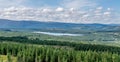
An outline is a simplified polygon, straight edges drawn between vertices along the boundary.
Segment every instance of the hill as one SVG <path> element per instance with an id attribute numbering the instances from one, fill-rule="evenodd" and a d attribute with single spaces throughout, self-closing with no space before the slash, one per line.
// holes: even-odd
<path id="1" fill-rule="evenodd" d="M 13 29 L 11 28 L 18 29 L 31 29 L 38 30 L 36 29 L 40 30 L 38 29 L 47 30 L 59 30 L 57 31 L 62 30 L 72 30 L 70 29 L 85 31 L 120 31 L 120 25 L 116 24 L 99 24 L 95 23 L 91 24 L 81 24 L 69 23 L 55 22 L 44 22 L 34 21 L 28 20 L 30 21 L 23 21 L 25 20 L 21 21 L 10 20 L 4 19 L 0 19 L 0 28 L 3 29 Z"/>

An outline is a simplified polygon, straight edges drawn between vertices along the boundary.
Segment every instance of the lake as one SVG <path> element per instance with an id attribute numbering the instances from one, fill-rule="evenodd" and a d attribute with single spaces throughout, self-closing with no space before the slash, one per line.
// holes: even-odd
<path id="1" fill-rule="evenodd" d="M 32 33 L 37 33 L 50 35 L 57 36 L 83 36 L 83 34 L 77 34 L 65 33 L 59 33 L 47 32 L 36 31 Z"/>

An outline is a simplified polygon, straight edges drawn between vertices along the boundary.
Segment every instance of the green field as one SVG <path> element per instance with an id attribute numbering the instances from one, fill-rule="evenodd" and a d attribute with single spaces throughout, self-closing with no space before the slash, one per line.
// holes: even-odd
<path id="1" fill-rule="evenodd" d="M 0 62 L 9 62 L 8 57 L 7 55 L 0 55 Z M 17 62 L 17 58 L 13 56 L 9 57 L 11 58 L 11 62 Z"/>
<path id="2" fill-rule="evenodd" d="M 88 34 L 86 34 L 83 36 L 54 36 L 42 34 L 32 33 L 28 31 L 26 32 L 27 31 L 23 32 L 25 31 L 20 32 L 16 32 L 6 31 L 0 31 L 0 37 L 3 37 L 1 36 L 6 37 L 21 36 L 25 36 L 32 39 L 36 39 L 37 38 L 41 40 L 54 40 L 61 41 L 74 42 L 81 43 L 81 42 L 85 43 L 96 44 L 109 45 L 116 46 L 120 46 L 120 32 L 100 32 Z"/>

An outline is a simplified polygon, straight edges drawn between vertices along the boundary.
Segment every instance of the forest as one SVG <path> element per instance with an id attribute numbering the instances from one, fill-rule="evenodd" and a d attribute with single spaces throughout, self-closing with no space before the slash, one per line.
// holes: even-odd
<path id="1" fill-rule="evenodd" d="M 16 57 L 16 62 L 118 62 L 120 61 L 120 47 L 110 46 L 103 45 L 91 44 L 87 44 L 74 42 L 70 42 L 62 41 L 64 42 L 59 41 L 47 40 L 42 40 L 35 38 L 37 39 L 31 39 L 27 37 L 24 37 L 19 36 L 15 37 L 0 37 L 0 55 L 6 55 L 7 57 L 7 61 L 10 62 L 15 62 L 15 61 L 10 58 L 12 57 Z M 2 59 L 0 59 L 1 62 L 3 61 L 4 62 L 4 60 Z"/>
<path id="2" fill-rule="evenodd" d="M 20 44 L 4 43 L 0 43 L 0 46 L 3 46 L 1 47 L 0 48 L 0 54 L 5 55 L 9 56 L 8 57 L 8 62 L 12 62 L 11 57 L 12 56 L 18 57 L 17 58 L 17 62 L 119 62 L 120 60 L 120 55 L 116 53 L 104 52 L 99 52 L 88 50 L 90 51 L 79 51 L 71 50 L 67 49 L 69 50 L 58 48 L 56 48 L 44 46 L 39 47 L 31 45 Z"/>

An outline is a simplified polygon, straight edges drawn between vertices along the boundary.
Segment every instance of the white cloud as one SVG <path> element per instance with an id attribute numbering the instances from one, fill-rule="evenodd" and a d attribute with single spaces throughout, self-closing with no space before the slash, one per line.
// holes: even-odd
<path id="1" fill-rule="evenodd" d="M 103 7 L 99 7 L 96 9 L 101 10 L 103 9 Z"/>
<path id="2" fill-rule="evenodd" d="M 76 10 L 73 8 L 68 9 L 71 11 L 72 11 Z"/>
<path id="3" fill-rule="evenodd" d="M 89 14 L 86 14 L 82 16 L 82 18 L 86 18 L 90 16 Z"/>
<path id="4" fill-rule="evenodd" d="M 110 15 L 112 13 L 110 12 L 104 12 L 104 15 Z"/>
<path id="5" fill-rule="evenodd" d="M 55 7 L 57 8 L 50 6 L 45 6 L 41 7 L 41 6 L 38 8 L 30 7 L 30 6 L 28 7 L 23 5 L 21 5 L 25 2 L 29 0 L 0 0 L 0 8 L 3 8 L 0 11 L 0 18 L 4 19 L 21 20 L 31 20 L 44 21 L 61 22 L 79 23 L 103 23 L 107 22 L 108 23 L 112 23 L 120 21 L 120 20 L 119 16 L 120 17 L 119 13 L 115 13 L 115 11 L 111 8 L 106 8 L 99 6 L 98 8 L 98 3 L 97 5 L 96 0 L 60 0 L 63 2 L 59 3 L 61 4 Z M 39 2 L 41 1 L 43 0 L 39 0 Z"/>
<path id="6" fill-rule="evenodd" d="M 92 9 L 92 11 L 87 10 L 85 11 L 80 10 L 76 10 L 72 8 L 64 9 L 66 8 L 39 8 L 33 9 L 35 8 L 18 7 L 9 7 L 11 8 L 6 8 L 0 11 L 0 18 L 5 19 L 20 20 L 31 20 L 42 21 L 46 22 L 44 21 L 59 22 L 63 22 L 78 23 L 104 23 L 106 22 L 111 23 L 110 20 L 114 20 L 111 22 L 116 21 L 114 22 L 119 21 L 119 18 L 118 13 L 116 14 L 113 12 L 106 9 L 107 10 L 103 9 L 99 10 L 101 12 L 94 12 L 99 9 L 95 9 L 97 8 Z"/>
<path id="7" fill-rule="evenodd" d="M 64 10 L 64 9 L 60 7 L 59 7 L 55 10 L 59 12 L 65 11 Z"/>
<path id="8" fill-rule="evenodd" d="M 42 12 L 47 13 L 47 12 L 51 12 L 53 10 L 46 8 L 45 7 L 42 11 Z"/>
<path id="9" fill-rule="evenodd" d="M 94 14 L 97 16 L 101 16 L 103 14 L 99 13 Z"/>

